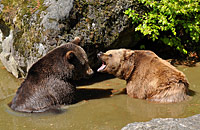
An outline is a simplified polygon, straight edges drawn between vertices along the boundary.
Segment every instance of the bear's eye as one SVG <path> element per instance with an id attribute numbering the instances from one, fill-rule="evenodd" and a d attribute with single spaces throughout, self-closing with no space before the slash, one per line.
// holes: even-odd
<path id="1" fill-rule="evenodd" d="M 107 55 L 110 57 L 112 57 L 112 54 Z"/>

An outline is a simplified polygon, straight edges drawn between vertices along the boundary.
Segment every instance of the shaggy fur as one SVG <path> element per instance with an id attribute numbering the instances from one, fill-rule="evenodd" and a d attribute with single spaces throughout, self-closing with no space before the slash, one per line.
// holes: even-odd
<path id="1" fill-rule="evenodd" d="M 120 49 L 116 50 L 110 50 L 105 53 L 99 53 L 97 57 L 102 60 L 103 64 L 98 70 L 100 72 L 106 72 L 114 75 L 119 78 L 126 80 L 127 84 L 126 89 L 127 89 L 127 93 L 130 97 L 149 100 L 152 101 L 165 103 L 170 102 L 179 102 L 187 99 L 187 95 L 189 84 L 184 74 L 178 70 L 166 61 L 160 58 L 154 53 L 152 51 L 144 50 L 137 50 Z"/>
<path id="2" fill-rule="evenodd" d="M 74 82 L 79 79 L 87 76 L 93 73 L 92 69 L 89 67 L 88 62 L 87 56 L 84 50 L 79 46 L 75 44 L 80 42 L 80 38 L 75 38 L 75 40 L 59 47 L 53 50 L 34 64 L 32 66 L 29 70 L 28 74 L 26 78 L 18 89 L 16 95 L 10 104 L 11 109 L 15 111 L 24 112 L 43 112 L 50 109 L 59 108 L 60 105 L 65 104 L 70 104 L 74 102 L 75 98 L 76 86 Z"/>

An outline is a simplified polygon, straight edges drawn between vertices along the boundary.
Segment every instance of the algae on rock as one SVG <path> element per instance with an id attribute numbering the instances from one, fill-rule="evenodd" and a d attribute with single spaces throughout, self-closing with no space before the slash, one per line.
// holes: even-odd
<path id="1" fill-rule="evenodd" d="M 90 0 L 38 0 L 34 1 L 28 0 L 13 0 L 11 1 L 3 1 L 0 5 L 0 19 L 4 24 L 0 28 L 3 34 L 1 43 L 2 49 L 0 56 L 2 62 L 7 69 L 9 71 L 16 77 L 22 77 L 26 76 L 27 72 L 31 65 L 55 47 L 72 40 L 77 36 L 81 36 L 83 39 L 81 44 L 86 51 L 88 55 L 91 66 L 95 67 L 97 62 L 96 55 L 98 51 L 111 48 L 132 47 L 140 40 L 137 34 L 133 30 L 133 26 L 126 15 L 124 15 L 124 11 L 129 8 L 138 8 L 138 4 L 134 1 L 124 0 L 96 0 L 98 1 Z M 5 30 L 2 28 L 7 28 L 5 33 Z"/>

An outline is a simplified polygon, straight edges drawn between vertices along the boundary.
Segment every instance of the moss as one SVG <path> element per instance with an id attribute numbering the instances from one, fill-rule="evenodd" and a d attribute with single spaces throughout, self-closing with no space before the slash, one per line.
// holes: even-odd
<path id="1" fill-rule="evenodd" d="M 15 35 L 14 42 L 14 46 L 17 52 L 18 50 L 19 52 L 19 53 L 26 57 L 32 51 L 33 43 L 39 42 L 40 40 L 41 35 L 40 30 L 36 30 L 36 29 L 39 25 L 38 24 L 40 23 L 40 19 L 39 19 L 41 11 L 43 11 L 48 7 L 43 6 L 43 4 L 44 0 L 3 0 L 2 3 L 4 6 L 3 10 L 0 16 L 5 23 L 10 29 L 14 30 L 14 37 Z M 32 23 L 31 19 L 36 11 L 38 11 L 37 12 L 36 16 L 38 21 L 34 21 L 34 25 L 30 23 Z M 15 19 L 15 21 L 12 20 Z M 14 24 L 12 23 L 15 22 Z"/>
<path id="2" fill-rule="evenodd" d="M 134 1 L 123 1 L 105 0 L 96 0 L 98 1 L 90 0 L 86 1 L 88 2 L 76 0 L 74 2 L 74 6 L 70 14 L 69 18 L 74 19 L 76 19 L 76 24 L 72 24 L 74 25 L 69 27 L 67 32 L 66 37 L 71 37 L 67 34 L 78 35 L 80 35 L 86 37 L 87 37 L 84 42 L 84 43 L 97 45 L 102 44 L 105 46 L 109 46 L 115 42 L 119 37 L 119 35 L 124 29 L 129 28 L 130 23 L 126 17 L 123 12 L 124 10 L 132 5 L 133 5 Z M 81 17 L 76 18 L 78 17 L 77 16 L 83 16 Z M 126 43 L 129 44 L 131 43 Z"/>
<path id="3" fill-rule="evenodd" d="M 123 39 L 124 35 L 120 34 L 129 27 L 129 22 L 123 12 L 125 9 L 130 7 L 135 1 L 123 0 L 116 1 L 114 0 L 74 0 L 72 9 L 69 15 L 69 19 L 60 19 L 58 24 L 63 25 L 59 27 L 55 32 L 50 29 L 45 30 L 40 23 L 42 19 L 40 19 L 41 11 L 45 11 L 47 7 L 43 6 L 43 0 L 4 0 L 4 6 L 7 8 L 4 8 L 3 13 L 0 17 L 2 17 L 8 27 L 14 30 L 15 41 L 14 43 L 15 51 L 18 51 L 21 58 L 28 61 L 28 57 L 34 58 L 38 58 L 37 43 L 43 43 L 45 40 L 45 51 L 49 50 L 60 44 L 63 39 L 67 42 L 72 40 L 76 36 L 80 36 L 84 37 L 82 45 L 87 46 L 87 50 L 92 52 L 87 54 L 92 55 L 96 58 L 97 49 L 102 50 L 106 47 L 116 45 L 112 43 L 122 44 L 120 42 L 116 42 L 118 38 Z M 126 45 L 133 44 L 128 41 Z M 54 19 L 50 19 L 50 21 L 54 22 Z M 16 21 L 13 23 L 13 19 Z M 60 32 L 56 31 L 60 29 Z M 53 42 L 59 42 L 55 44 Z M 52 39 L 52 44 L 50 43 Z"/>

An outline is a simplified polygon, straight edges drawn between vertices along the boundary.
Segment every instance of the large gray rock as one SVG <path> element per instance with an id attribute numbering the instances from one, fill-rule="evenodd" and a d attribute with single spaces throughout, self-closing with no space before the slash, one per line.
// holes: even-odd
<path id="1" fill-rule="evenodd" d="M 187 118 L 176 118 L 178 119 L 170 118 L 160 118 L 154 119 L 150 121 L 146 122 L 139 122 L 131 123 L 121 129 L 124 130 L 196 130 L 200 129 L 200 113 L 199 115 L 195 115 Z"/>
<path id="2" fill-rule="evenodd" d="M 0 54 L 0 58 L 3 64 L 9 72 L 10 72 L 16 77 L 18 77 L 18 69 L 21 69 L 19 68 L 18 67 L 16 61 L 13 56 L 12 52 L 14 52 L 13 43 L 14 42 L 13 35 L 13 31 L 11 31 L 9 36 L 5 38 L 2 42 L 2 52 Z"/>
<path id="3" fill-rule="evenodd" d="M 11 12 L 5 11 L 5 12 L 0 8 L 1 13 L 0 18 L 1 25 L 0 28 L 3 34 L 2 42 L 0 41 L 1 51 L 0 58 L 6 68 L 16 77 L 22 77 L 26 76 L 28 70 L 34 62 L 54 48 L 73 39 L 77 36 L 81 36 L 83 39 L 81 44 L 87 52 L 91 66 L 95 67 L 97 64 L 97 60 L 96 56 L 97 52 L 112 48 L 128 47 L 132 47 L 137 44 L 140 39 L 134 31 L 133 26 L 128 18 L 124 13 L 125 10 L 129 8 L 138 8 L 138 5 L 136 1 L 124 0 L 75 0 L 44 0 L 44 3 L 39 3 L 42 1 L 31 1 L 30 4 L 17 4 L 12 8 L 7 6 L 6 8 L 10 8 Z M 13 2 L 17 2 L 17 0 L 13 0 Z M 8 4 L 12 6 L 12 3 Z"/>
<path id="4" fill-rule="evenodd" d="M 2 16 L 9 16 L 4 18 L 4 17 L 0 18 L 0 24 L 1 22 L 0 28 L 3 35 L 0 40 L 0 46 L 1 51 L 0 56 L 1 61 L 8 71 L 12 73 L 16 77 L 25 77 L 26 73 L 33 63 L 37 61 L 40 57 L 44 56 L 47 52 L 56 46 L 51 47 L 48 43 L 52 42 L 52 36 L 56 38 L 60 31 L 59 25 L 59 21 L 68 18 L 70 12 L 73 6 L 73 0 L 45 0 L 44 3 L 36 3 L 42 7 L 35 7 L 34 11 L 30 11 L 30 5 L 25 5 L 28 7 L 20 6 L 18 7 L 16 15 L 11 14 L 3 12 Z M 7 23 L 3 20 L 6 19 L 11 23 Z M 2 8 L 4 7 L 1 3 Z M 1 7 L 0 11 L 2 11 Z"/>
<path id="5" fill-rule="evenodd" d="M 40 24 L 42 25 L 40 26 L 43 26 L 45 30 L 51 30 L 55 32 L 50 32 L 55 34 L 58 33 L 60 30 L 59 25 L 59 21 L 68 18 L 70 12 L 73 6 L 73 0 L 45 0 L 43 4 L 44 4 L 44 6 L 48 7 L 45 12 L 42 12 L 44 16 L 40 16 L 42 20 Z"/>

